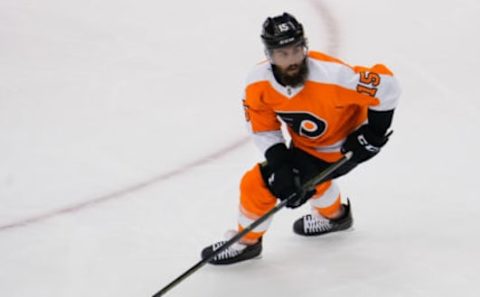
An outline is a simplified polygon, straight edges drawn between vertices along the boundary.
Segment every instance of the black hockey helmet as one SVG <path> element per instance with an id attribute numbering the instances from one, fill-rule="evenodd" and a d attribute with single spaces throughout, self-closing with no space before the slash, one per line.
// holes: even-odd
<path id="1" fill-rule="evenodd" d="M 293 16 L 288 13 L 284 12 L 283 14 L 278 16 L 272 17 L 268 17 L 263 24 L 261 38 L 267 50 L 284 47 L 289 45 L 299 43 L 301 42 L 306 43 L 302 24 L 297 21 Z"/>

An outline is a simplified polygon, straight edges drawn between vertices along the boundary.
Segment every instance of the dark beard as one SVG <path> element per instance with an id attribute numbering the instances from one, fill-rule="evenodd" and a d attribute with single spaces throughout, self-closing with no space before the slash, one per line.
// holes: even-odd
<path id="1" fill-rule="evenodd" d="M 299 66 L 299 70 L 298 73 L 292 76 L 281 70 L 276 66 L 272 64 L 272 69 L 275 77 L 278 82 L 284 86 L 287 86 L 296 87 L 304 84 L 306 80 L 308 73 L 308 69 L 306 61 L 306 59 L 305 58 Z"/>

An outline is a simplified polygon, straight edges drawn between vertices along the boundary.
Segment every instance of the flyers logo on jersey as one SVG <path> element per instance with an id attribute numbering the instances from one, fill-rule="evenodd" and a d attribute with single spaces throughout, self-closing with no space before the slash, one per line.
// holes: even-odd
<path id="1" fill-rule="evenodd" d="M 293 131 L 299 135 L 314 139 L 319 137 L 323 135 L 326 130 L 327 126 L 327 122 L 324 120 L 310 113 L 304 112 L 277 112 L 277 114 Z"/>

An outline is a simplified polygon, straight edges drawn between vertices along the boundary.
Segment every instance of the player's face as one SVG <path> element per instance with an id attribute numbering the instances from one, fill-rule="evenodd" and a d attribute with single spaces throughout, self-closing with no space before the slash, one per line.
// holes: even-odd
<path id="1" fill-rule="evenodd" d="M 277 49 L 273 49 L 271 53 L 271 58 L 273 63 L 278 67 L 280 71 L 289 76 L 294 76 L 298 74 L 300 70 L 301 65 L 306 56 L 306 48 L 303 43 L 299 44 Z"/>

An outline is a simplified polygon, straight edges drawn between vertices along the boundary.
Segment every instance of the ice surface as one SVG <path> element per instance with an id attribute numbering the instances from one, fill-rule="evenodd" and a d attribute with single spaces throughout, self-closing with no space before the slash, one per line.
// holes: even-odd
<path id="1" fill-rule="evenodd" d="M 292 233 L 290 224 L 308 208 L 280 211 L 264 241 L 263 259 L 228 267 L 206 266 L 171 291 L 167 296 L 323 296 L 479 296 L 480 207 L 477 177 L 480 147 L 478 139 L 480 103 L 477 92 L 480 44 L 478 37 L 480 5 L 476 0 L 453 1 L 331 1 L 219 1 L 115 1 L 3 0 L 0 6 L 0 295 L 11 297 L 150 296 L 196 262 L 203 247 L 221 238 L 225 230 L 235 226 L 239 178 L 261 157 L 247 137 L 240 101 L 245 76 L 250 67 L 264 58 L 259 38 L 260 26 L 266 16 L 289 10 L 305 24 L 311 48 L 333 54 L 351 64 L 370 65 L 381 61 L 392 68 L 402 83 L 403 93 L 394 121 L 395 133 L 381 155 L 339 181 L 344 195 L 351 197 L 356 229 L 322 238 L 300 238 Z"/>

